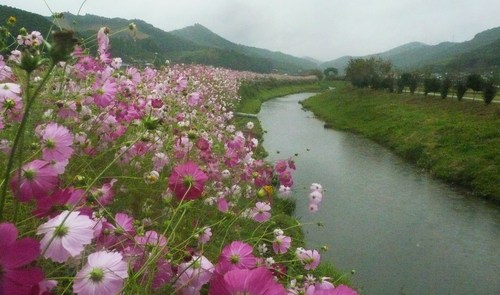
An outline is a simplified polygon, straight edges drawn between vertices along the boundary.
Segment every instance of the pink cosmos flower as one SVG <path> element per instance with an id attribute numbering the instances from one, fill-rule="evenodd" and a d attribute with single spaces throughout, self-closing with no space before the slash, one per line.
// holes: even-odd
<path id="1" fill-rule="evenodd" d="M 287 162 L 283 160 L 280 160 L 275 163 L 275 169 L 278 173 L 282 173 L 282 172 L 286 171 L 287 166 Z"/>
<path id="2" fill-rule="evenodd" d="M 86 245 L 90 244 L 94 236 L 94 229 L 95 222 L 85 215 L 80 215 L 80 213 L 76 211 L 72 212 L 68 211 L 63 211 L 62 213 L 43 224 L 38 227 L 37 232 L 38 235 L 45 234 L 41 241 L 41 248 L 44 253 L 44 257 L 49 258 L 56 262 L 64 262 L 70 257 L 78 256 L 84 249 Z"/>
<path id="3" fill-rule="evenodd" d="M 293 179 L 290 171 L 285 171 L 279 174 L 279 178 L 280 184 L 281 184 L 288 187 L 292 187 L 293 183 Z"/>
<path id="4" fill-rule="evenodd" d="M 151 269 L 151 266 L 146 265 L 150 254 L 149 250 L 153 249 L 164 254 L 168 253 L 167 244 L 167 240 L 165 236 L 154 231 L 148 231 L 142 236 L 136 236 L 135 239 L 136 245 L 131 249 L 124 249 L 128 256 L 134 256 L 139 258 L 135 260 L 133 267 L 134 271 L 138 271 L 145 267 L 146 267 L 140 279 L 143 285 L 151 284 L 151 286 L 154 290 L 160 288 L 168 282 L 169 282 L 173 274 L 172 268 L 169 262 L 163 258 L 158 259 L 155 263 L 155 267 Z"/>
<path id="5" fill-rule="evenodd" d="M 187 100 L 188 105 L 191 106 L 195 106 L 199 104 L 201 100 L 201 94 L 198 92 L 194 92 L 190 94 L 189 93 Z"/>
<path id="6" fill-rule="evenodd" d="M 129 80 L 133 82 L 133 84 L 138 84 L 141 80 L 141 74 L 137 69 L 137 68 L 132 67 L 128 67 L 126 71 L 126 75 Z"/>
<path id="7" fill-rule="evenodd" d="M 51 295 L 55 294 L 51 291 L 57 286 L 57 281 L 55 280 L 42 280 L 37 285 L 32 288 L 30 295 Z"/>
<path id="8" fill-rule="evenodd" d="M 20 121 L 23 107 L 23 102 L 21 96 L 21 92 L 19 84 L 9 83 L 0 83 L 0 118 L 4 119 L 4 116 L 13 120 Z"/>
<path id="9" fill-rule="evenodd" d="M 203 244 L 207 243 L 210 239 L 212 235 L 211 228 L 209 227 L 204 227 L 202 232 L 198 239 L 198 242 L 199 240 L 200 244 Z"/>
<path id="10" fill-rule="evenodd" d="M 179 92 L 183 91 L 187 86 L 188 85 L 188 81 L 186 77 L 181 76 L 177 79 L 176 84 L 177 82 L 176 90 Z"/>
<path id="11" fill-rule="evenodd" d="M 121 250 L 126 247 L 127 241 L 131 241 L 133 236 L 135 235 L 134 219 L 126 214 L 124 213 L 117 213 L 115 216 L 115 225 L 107 221 L 103 222 L 103 232 L 99 239 L 99 243 L 103 245 L 107 248 Z"/>
<path id="12" fill-rule="evenodd" d="M 248 244 L 241 241 L 234 241 L 230 244 L 225 246 L 221 253 L 216 269 L 219 274 L 223 274 L 232 269 L 246 269 L 255 267 L 256 263 L 256 257 L 252 254 L 253 250 L 252 246 Z"/>
<path id="13" fill-rule="evenodd" d="M 291 192 L 291 188 L 283 185 L 280 185 L 279 189 L 278 193 L 279 191 L 279 196 L 285 198 L 283 197 L 287 197 L 290 196 Z"/>
<path id="14" fill-rule="evenodd" d="M 310 203 L 318 205 L 321 203 L 322 199 L 323 196 L 321 192 L 317 190 L 313 190 L 309 195 L 309 199 Z"/>
<path id="15" fill-rule="evenodd" d="M 40 160 L 35 160 L 24 165 L 21 170 L 20 177 L 17 171 L 14 172 L 14 176 L 11 183 L 11 187 L 16 197 L 22 202 L 26 202 L 34 198 L 39 198 L 47 194 L 57 186 L 58 182 L 57 172 L 48 162 Z"/>
<path id="16" fill-rule="evenodd" d="M 76 275 L 74 280 L 73 289 L 74 293 L 82 295 L 108 295 L 119 294 L 123 287 L 123 282 L 128 276 L 128 269 L 127 264 L 120 253 L 116 252 L 99 251 L 89 255 L 87 263 Z"/>
<path id="17" fill-rule="evenodd" d="M 288 249 L 291 245 L 291 237 L 286 236 L 282 235 L 278 235 L 280 236 L 276 236 L 274 241 L 273 242 L 273 249 L 276 254 L 281 254 L 286 253 Z"/>
<path id="18" fill-rule="evenodd" d="M 41 269 L 37 267 L 26 267 L 38 258 L 40 254 L 40 249 L 39 242 L 30 238 L 24 238 L 17 241 L 18 232 L 15 226 L 10 223 L 0 223 L 0 294 L 19 295 L 30 294 L 30 290 L 40 282 L 43 278 L 43 273 Z"/>
<path id="19" fill-rule="evenodd" d="M 194 255 L 190 261 L 183 263 L 179 264 L 177 273 L 178 272 L 179 276 L 177 280 L 175 285 L 177 288 L 182 290 L 181 294 L 199 294 L 200 290 L 204 284 L 208 283 L 212 277 L 215 269 L 214 266 L 206 257 Z"/>
<path id="20" fill-rule="evenodd" d="M 142 236 L 136 236 L 135 239 L 136 243 L 143 248 L 147 246 L 152 247 L 159 247 L 163 250 L 161 251 L 167 252 L 167 247 L 166 249 L 167 241 L 166 237 L 161 234 L 160 234 L 155 231 L 148 231 Z"/>
<path id="21" fill-rule="evenodd" d="M 6 100 L 13 97 L 20 97 L 21 91 L 21 87 L 19 84 L 11 83 L 0 83 L 0 98 L 3 103 L 5 103 L 5 99 Z M 5 107 L 3 104 L 1 107 Z"/>
<path id="22" fill-rule="evenodd" d="M 103 54 L 108 51 L 109 45 L 109 38 L 108 34 L 109 32 L 109 28 L 105 27 L 101 27 L 97 33 L 98 49 L 99 54 Z"/>
<path id="23" fill-rule="evenodd" d="M 264 267 L 260 267 L 253 269 L 237 269 L 229 271 L 223 275 L 217 274 L 210 284 L 209 293 L 211 295 L 231 295 L 238 294 L 261 295 L 286 295 L 287 293 L 284 287 L 275 281 L 271 271 Z"/>
<path id="24" fill-rule="evenodd" d="M 155 290 L 160 288 L 162 287 L 170 281 L 173 275 L 173 271 L 170 262 L 165 259 L 161 258 L 156 263 L 156 267 L 154 270 L 154 275 L 151 287 Z M 147 270 L 143 278 L 148 280 L 149 282 L 148 272 Z"/>
<path id="25" fill-rule="evenodd" d="M 48 123 L 42 134 L 42 147 L 43 159 L 47 161 L 52 161 L 60 162 L 66 160 L 70 158 L 73 152 L 73 148 L 70 147 L 73 143 L 73 136 L 68 129 L 55 123 Z"/>
<path id="26" fill-rule="evenodd" d="M 318 212 L 319 209 L 317 204 L 311 203 L 310 203 L 308 208 L 309 212 L 314 213 Z"/>
<path id="27" fill-rule="evenodd" d="M 12 71 L 11 67 L 7 66 L 4 60 L 4 56 L 0 56 L 0 81 L 4 81 L 9 80 L 12 78 Z M 11 54 L 7 60 L 11 60 L 17 63 L 20 63 L 21 56 L 21 52 L 18 50 L 14 50 L 10 52 L 12 53 Z"/>
<path id="28" fill-rule="evenodd" d="M 169 163 L 169 158 L 166 154 L 161 152 L 157 152 L 152 158 L 153 166 L 153 170 L 161 172 L 165 166 Z"/>
<path id="29" fill-rule="evenodd" d="M 186 162 L 188 163 L 178 165 L 174 168 L 170 177 L 169 178 L 169 187 L 175 194 L 178 200 L 192 200 L 200 197 L 203 192 L 205 183 L 208 179 L 208 177 L 195 163 L 191 162 Z"/>
<path id="30" fill-rule="evenodd" d="M 94 96 L 93 94 L 94 103 L 101 107 L 106 107 L 110 105 L 114 99 L 116 95 L 117 91 L 117 84 L 113 81 L 109 79 L 108 78 L 104 83 L 96 82 L 93 87 L 95 91 Z"/>
<path id="31" fill-rule="evenodd" d="M 310 190 L 311 192 L 315 191 L 319 191 L 321 193 L 323 192 L 323 188 L 321 184 L 317 183 L 312 183 L 310 186 Z"/>
<path id="32" fill-rule="evenodd" d="M 92 189 L 91 191 L 92 195 L 99 203 L 101 205 L 105 206 L 111 204 L 113 200 L 115 194 L 113 190 L 112 189 L 113 185 L 117 182 L 117 179 L 112 179 L 108 182 L 104 183 L 102 187 L 97 189 Z"/>
<path id="33" fill-rule="evenodd" d="M 324 290 L 333 289 L 335 288 L 333 284 L 328 280 L 332 279 L 328 277 L 322 277 L 320 278 L 319 278 L 318 282 L 315 283 L 314 286 L 316 290 Z"/>
<path id="34" fill-rule="evenodd" d="M 58 174 L 59 175 L 64 174 L 65 170 L 66 170 L 66 166 L 69 164 L 69 160 L 67 159 L 59 162 L 51 161 L 52 166 L 56 171 Z"/>
<path id="35" fill-rule="evenodd" d="M 310 250 L 298 249 L 296 253 L 296 254 L 298 258 L 304 265 L 304 269 L 309 270 L 313 270 L 319 265 L 320 261 L 320 255 L 318 251 L 316 250 Z"/>
<path id="36" fill-rule="evenodd" d="M 35 46 L 39 45 L 43 43 L 43 38 L 40 32 L 36 31 L 32 31 L 30 34 L 24 35 L 19 35 L 17 36 L 17 40 L 19 45 L 30 46 Z"/>
<path id="37" fill-rule="evenodd" d="M 217 198 L 217 207 L 219 211 L 224 213 L 228 211 L 229 209 L 229 202 L 224 198 L 226 197 L 221 197 Z"/>
<path id="38" fill-rule="evenodd" d="M 257 202 L 255 206 L 252 210 L 253 210 L 253 219 L 258 222 L 264 222 L 270 219 L 271 215 L 270 210 L 271 210 L 271 206 L 266 202 Z"/>

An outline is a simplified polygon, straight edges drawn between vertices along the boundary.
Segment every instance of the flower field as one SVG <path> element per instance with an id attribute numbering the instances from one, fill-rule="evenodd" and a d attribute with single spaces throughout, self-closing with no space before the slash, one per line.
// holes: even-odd
<path id="1" fill-rule="evenodd" d="M 80 45 L 70 32 L 57 32 L 46 40 L 36 31 L 15 36 L 3 34 L 4 54 L 0 60 L 0 294 L 296 294 L 357 294 L 352 289 L 316 273 L 321 258 L 319 250 L 303 248 L 303 241 L 293 240 L 301 224 L 286 217 L 279 208 L 287 205 L 287 198 L 293 190 L 293 172 L 296 168 L 292 157 L 269 164 L 253 155 L 259 145 L 250 122 L 239 131 L 232 123 L 234 109 L 239 102 L 238 90 L 241 82 L 268 78 L 257 74 L 196 65 L 166 65 L 160 68 L 138 68 L 123 66 L 120 58 L 110 56 L 108 30 L 102 27 L 94 39 Z M 309 197 L 311 207 L 317 210 L 323 197 L 321 184 L 312 184 L 303 197 Z"/>

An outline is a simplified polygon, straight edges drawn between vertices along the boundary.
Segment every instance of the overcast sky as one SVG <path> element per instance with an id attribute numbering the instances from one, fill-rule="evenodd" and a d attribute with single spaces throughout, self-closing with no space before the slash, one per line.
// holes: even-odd
<path id="1" fill-rule="evenodd" d="M 324 61 L 330 60 L 346 55 L 365 55 L 381 52 L 412 41 L 417 41 L 433 45 L 445 41 L 461 42 L 472 39 L 475 34 L 484 30 L 500 26 L 500 5 L 498 0 L 363 0 L 178 0 L 174 1 L 156 0 L 88 0 L 83 4 L 80 14 L 88 13 L 107 17 L 136 18 L 144 20 L 161 29 L 168 31 L 199 23 L 221 36 L 233 42 L 283 52 L 301 57 L 308 56 Z M 77 14 L 83 0 L 2 0 L 0 4 L 6 5 L 48 16 L 52 13 L 47 6 L 53 11 Z"/>

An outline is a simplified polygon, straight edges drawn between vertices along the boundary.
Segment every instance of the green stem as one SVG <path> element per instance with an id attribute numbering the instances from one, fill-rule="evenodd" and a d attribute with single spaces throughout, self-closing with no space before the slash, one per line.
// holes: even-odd
<path id="1" fill-rule="evenodd" d="M 49 78 L 50 74 L 55 66 L 52 62 L 49 68 L 41 82 L 31 97 L 29 92 L 31 73 L 27 72 L 26 93 L 26 104 L 23 116 L 15 137 L 12 149 L 9 158 L 7 166 L 3 180 L 3 184 L 0 196 L 0 221 L 4 220 L 3 219 L 3 212 L 5 204 L 6 199 L 7 189 L 11 172 L 14 162 L 14 157 L 22 136 L 23 136 L 25 127 L 28 120 L 29 114 L 34 101 Z"/>

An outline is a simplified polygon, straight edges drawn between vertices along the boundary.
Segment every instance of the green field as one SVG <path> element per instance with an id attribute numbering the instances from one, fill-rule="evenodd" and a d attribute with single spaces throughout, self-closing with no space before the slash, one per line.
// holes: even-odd
<path id="1" fill-rule="evenodd" d="M 336 82 L 335 89 L 310 98 L 303 103 L 304 106 L 314 112 L 317 117 L 325 121 L 327 125 L 337 129 L 346 130 L 362 134 L 392 149 L 398 154 L 428 171 L 433 175 L 450 183 L 468 188 L 472 194 L 500 201 L 500 104 L 494 103 L 486 106 L 480 99 L 459 101 L 450 98 L 445 99 L 417 94 L 412 95 L 407 93 L 399 94 L 363 89 L 354 89 L 346 82 Z"/>

